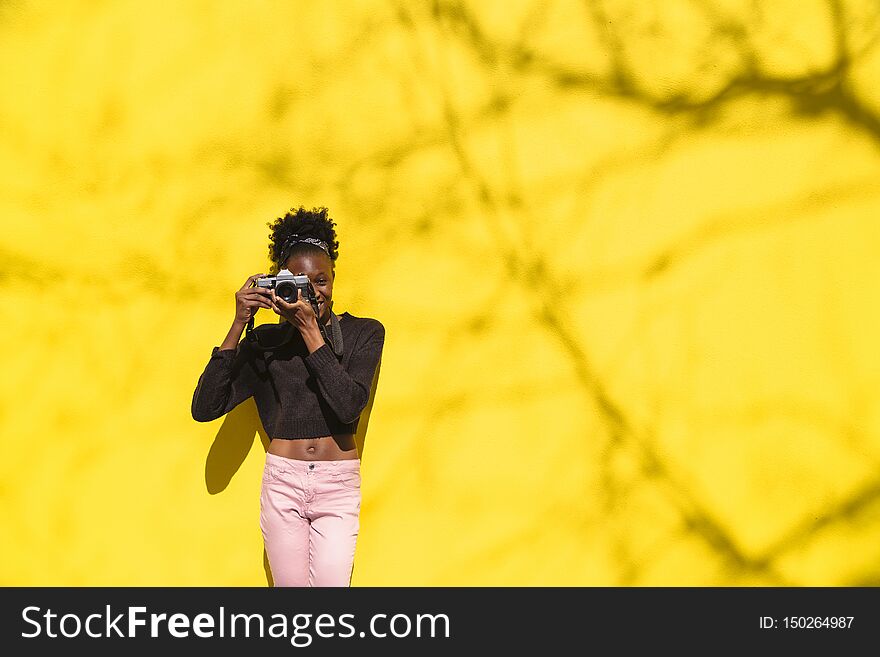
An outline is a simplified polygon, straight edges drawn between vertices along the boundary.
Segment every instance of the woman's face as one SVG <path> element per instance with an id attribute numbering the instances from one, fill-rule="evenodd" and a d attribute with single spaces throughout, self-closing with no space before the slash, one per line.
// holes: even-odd
<path id="1" fill-rule="evenodd" d="M 324 254 L 302 254 L 292 256 L 287 260 L 286 267 L 292 274 L 297 275 L 305 274 L 309 279 L 314 289 L 318 302 L 319 320 L 322 324 L 328 320 L 332 305 L 332 297 L 334 274 L 331 258 Z"/>

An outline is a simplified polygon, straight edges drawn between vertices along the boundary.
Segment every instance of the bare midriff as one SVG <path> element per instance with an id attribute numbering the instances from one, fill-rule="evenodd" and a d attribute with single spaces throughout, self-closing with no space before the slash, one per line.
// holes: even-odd
<path id="1" fill-rule="evenodd" d="M 353 434 L 340 434 L 313 438 L 299 439 L 290 439 L 272 438 L 268 448 L 269 453 L 288 458 L 303 460 L 335 460 L 354 459 L 359 458 Z"/>

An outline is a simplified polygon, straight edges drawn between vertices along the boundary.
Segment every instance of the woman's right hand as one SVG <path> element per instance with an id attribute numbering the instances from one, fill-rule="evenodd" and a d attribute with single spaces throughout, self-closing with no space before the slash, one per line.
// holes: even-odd
<path id="1" fill-rule="evenodd" d="M 263 308 L 272 309 L 270 289 L 253 287 L 256 279 L 263 277 L 265 275 L 261 273 L 250 276 L 242 287 L 235 294 L 236 305 L 234 322 L 239 324 L 246 325 L 251 318 L 255 316 L 258 309 Z"/>

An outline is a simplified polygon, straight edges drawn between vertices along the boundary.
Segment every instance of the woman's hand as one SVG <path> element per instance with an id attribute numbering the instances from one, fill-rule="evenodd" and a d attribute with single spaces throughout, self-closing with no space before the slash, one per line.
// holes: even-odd
<path id="1" fill-rule="evenodd" d="M 301 288 L 297 288 L 297 299 L 294 303 L 289 303 L 275 294 L 275 290 L 271 288 L 271 301 L 273 309 L 277 314 L 284 318 L 300 331 L 304 337 L 308 334 L 316 334 L 320 335 L 316 316 L 313 308 L 309 302 L 303 298 Z"/>
<path id="2" fill-rule="evenodd" d="M 268 289 L 253 287 L 255 280 L 265 275 L 261 273 L 250 276 L 242 287 L 235 294 L 235 302 L 236 306 L 234 323 L 242 325 L 246 325 L 252 317 L 254 317 L 259 308 L 272 308 L 271 300 L 271 296 Z"/>

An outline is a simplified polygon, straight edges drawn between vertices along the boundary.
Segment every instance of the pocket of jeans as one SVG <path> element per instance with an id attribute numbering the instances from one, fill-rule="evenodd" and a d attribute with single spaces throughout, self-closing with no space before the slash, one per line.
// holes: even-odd
<path id="1" fill-rule="evenodd" d="M 278 477 L 278 467 L 272 464 L 267 463 L 264 468 L 262 479 L 263 484 L 269 484 L 275 481 Z"/>
<path id="2" fill-rule="evenodd" d="M 337 481 L 344 487 L 352 490 L 356 490 L 360 489 L 361 479 L 359 471 L 352 471 L 350 472 L 342 472 L 337 477 Z"/>

